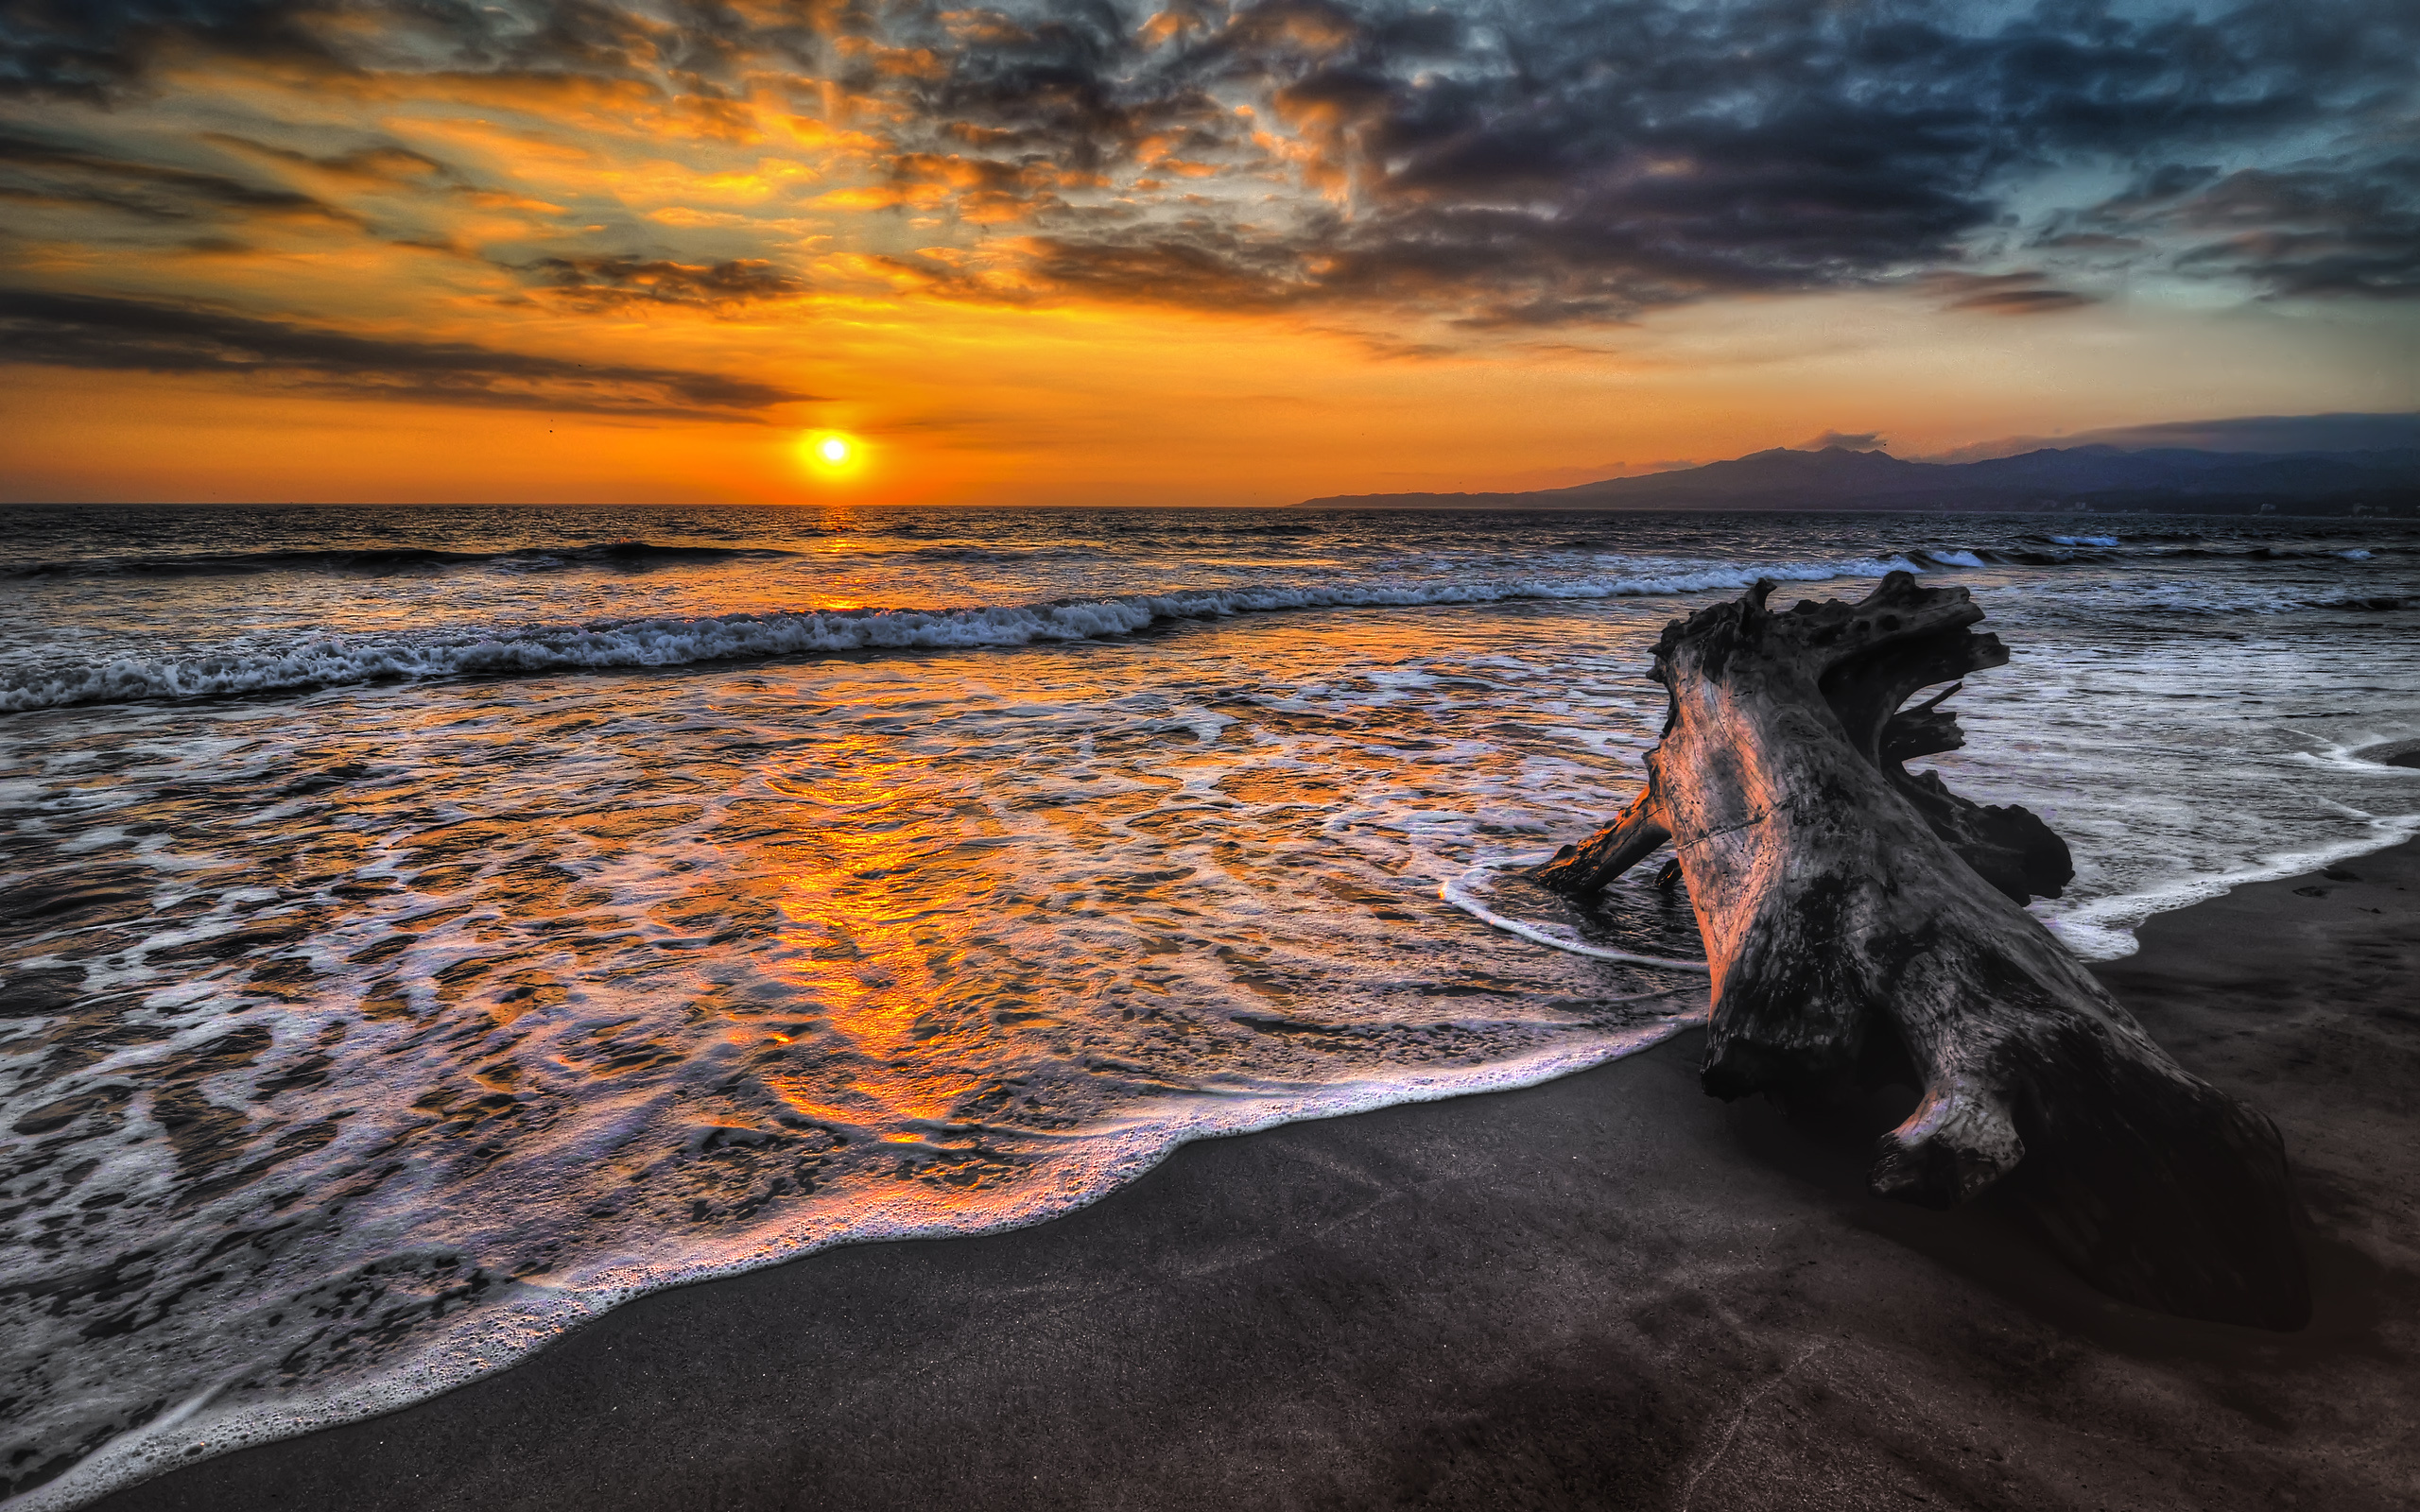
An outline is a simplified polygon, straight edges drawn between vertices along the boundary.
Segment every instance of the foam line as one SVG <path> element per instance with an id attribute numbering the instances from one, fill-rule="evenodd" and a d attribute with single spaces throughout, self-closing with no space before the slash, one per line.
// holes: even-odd
<path id="1" fill-rule="evenodd" d="M 565 1286 L 518 1285 L 490 1308 L 463 1314 L 458 1329 L 368 1381 L 232 1408 L 216 1405 L 216 1386 L 162 1418 L 104 1442 L 57 1477 L 1 1503 L 6 1512 L 72 1512 L 110 1493 L 201 1459 L 398 1410 L 518 1363 L 570 1331 L 644 1295 L 744 1273 L 849 1244 L 977 1236 L 1032 1227 L 1089 1205 L 1137 1179 L 1189 1142 L 1259 1132 L 1281 1125 L 1537 1085 L 1651 1048 L 1705 1020 L 1703 1011 L 1685 1009 L 1576 1045 L 1562 1045 L 1499 1062 L 1391 1079 L 1367 1079 L 1230 1102 L 1204 1096 L 1177 1099 L 1094 1140 L 1100 1152 L 1060 1182 L 1026 1181 L 987 1210 L 934 1211 L 910 1198 L 869 1206 L 796 1234 L 724 1246 L 672 1262 L 648 1255 L 593 1261 Z"/>
<path id="2" fill-rule="evenodd" d="M 2038 554 L 1942 548 L 1880 558 L 1741 563 L 1640 560 L 1631 570 L 1573 580 L 1525 578 L 1436 582 L 1369 581 L 1143 593 L 952 609 L 886 608 L 763 612 L 547 626 L 464 626 L 360 636 L 320 636 L 179 658 L 127 657 L 102 662 L 72 658 L 0 668 L 0 713 L 86 704 L 222 696 L 402 680 L 646 667 L 886 649 L 1009 646 L 1122 636 L 1166 622 L 1320 609 L 1408 609 L 1530 600 L 1596 600 L 1736 592 L 1762 579 L 1796 584 L 1876 576 L 1891 571 L 2034 560 Z M 2386 610 L 2411 608 L 2414 600 L 2395 594 L 2277 594 L 2216 602 L 2203 586 L 2188 583 L 2137 604 L 2163 612 L 2228 613 L 2332 610 Z M 548 553 L 501 554 L 464 560 L 579 565 L 769 554 L 630 542 Z M 251 563 L 294 554 L 269 553 L 243 559 Z"/>
<path id="3" fill-rule="evenodd" d="M 1440 886 L 1440 899 L 1492 927 L 1553 949 L 1601 960 L 1668 970 L 1710 973 L 1710 965 L 1705 961 L 1665 958 L 1589 945 L 1497 914 L 1467 894 L 1467 884 L 1479 873 L 1518 866 L 1534 865 L 1535 861 L 1489 863 L 1474 866 L 1460 876 L 1443 881 Z M 1668 993 L 1647 993 L 1638 996 L 1660 996 Z"/>
<path id="4" fill-rule="evenodd" d="M 539 674 L 566 670 L 672 666 L 712 662 L 883 649 L 1009 646 L 1130 634 L 1157 623 L 1302 610 L 1409 608 L 1526 600 L 1585 600 L 1737 591 L 1759 579 L 1813 583 L 1913 566 L 1903 558 L 1733 565 L 1572 581 L 1514 580 L 1426 583 L 1273 584 L 1249 589 L 1193 590 L 947 610 L 895 608 L 752 613 L 533 627 L 465 627 L 413 634 L 313 638 L 283 649 L 233 652 L 182 660 L 128 658 L 104 663 L 71 662 L 0 671 L 0 713 L 94 703 L 225 696 L 470 675 Z"/>
<path id="5" fill-rule="evenodd" d="M 2270 856 L 2246 868 L 2221 874 L 2192 877 L 2143 892 L 2097 900 L 2070 913 L 2044 915 L 2045 925 L 2075 954 L 2086 960 L 2117 960 L 2135 954 L 2140 947 L 2133 930 L 2154 915 L 2184 908 L 2252 884 L 2291 878 L 2420 838 L 2420 814 L 2372 817 L 2370 835 L 2318 849 Z"/>

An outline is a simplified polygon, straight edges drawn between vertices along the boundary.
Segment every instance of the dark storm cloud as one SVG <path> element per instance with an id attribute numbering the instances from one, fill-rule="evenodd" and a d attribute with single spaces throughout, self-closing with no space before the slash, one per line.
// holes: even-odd
<path id="1" fill-rule="evenodd" d="M 0 356 L 10 362 L 150 372 L 261 375 L 302 388 L 345 395 L 489 406 L 739 419 L 775 404 L 812 397 L 716 374 L 640 367 L 586 364 L 455 342 L 425 342 L 358 335 L 182 304 L 23 291 L 0 291 Z"/>
<path id="2" fill-rule="evenodd" d="M 2407 0 L 2258 0 L 2194 9 L 2094 0 L 2000 5 L 1838 0 L 1063 0 L 964 8 L 936 0 L 785 9 L 539 0 L 0 0 L 0 78 L 12 88 L 108 95 L 144 88 L 147 60 L 177 49 L 271 58 L 344 74 L 632 82 L 704 113 L 744 112 L 751 89 L 783 88 L 806 112 L 828 82 L 889 138 L 890 180 L 930 190 L 898 201 L 1017 232 L 1022 278 L 983 278 L 942 261 L 924 268 L 933 284 L 985 298 L 1100 297 L 1253 309 L 1359 302 L 1506 327 L 1607 319 L 1713 295 L 1857 288 L 1937 273 L 2002 274 L 1980 259 L 1996 245 L 2237 279 L 2280 297 L 2413 294 L 2420 185 L 2394 163 L 2413 113 L 2420 10 Z M 1966 289 L 1962 308 L 2007 314 L 2072 310 L 2088 297 L 2047 280 Z M 2135 191 L 2063 214 L 2024 190 L 2066 179 L 2135 175 Z M 2324 143 L 2324 158 L 2278 167 L 2287 142 Z M 582 275 L 596 300 L 658 297 Z"/>

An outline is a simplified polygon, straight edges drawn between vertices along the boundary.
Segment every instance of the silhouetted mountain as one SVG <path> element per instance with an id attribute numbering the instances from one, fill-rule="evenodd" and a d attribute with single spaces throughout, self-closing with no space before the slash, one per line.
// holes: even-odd
<path id="1" fill-rule="evenodd" d="M 2080 507 L 2245 513 L 2266 507 L 2296 512 L 2409 511 L 2420 507 L 2420 449 L 2276 454 L 2167 449 L 2130 451 L 2092 444 L 1953 465 L 1905 461 L 1880 452 L 1770 450 L 1694 468 L 1531 492 L 1340 495 L 1304 501 L 1306 507 L 1726 509 L 2056 509 Z"/>

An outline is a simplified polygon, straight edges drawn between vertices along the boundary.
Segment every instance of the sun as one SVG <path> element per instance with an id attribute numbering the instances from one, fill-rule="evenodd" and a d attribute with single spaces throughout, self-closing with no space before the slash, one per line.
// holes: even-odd
<path id="1" fill-rule="evenodd" d="M 853 436 L 836 431 L 817 431 L 801 436 L 798 445 L 798 456 L 812 470 L 828 474 L 854 472 L 864 461 L 864 450 L 861 442 Z"/>

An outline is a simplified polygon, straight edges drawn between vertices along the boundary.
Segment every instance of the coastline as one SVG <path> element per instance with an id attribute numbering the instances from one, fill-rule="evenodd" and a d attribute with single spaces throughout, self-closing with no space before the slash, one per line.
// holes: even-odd
<path id="1" fill-rule="evenodd" d="M 2420 844 L 2407 842 L 2312 875 L 2255 884 L 2145 922 L 2138 954 L 2094 967 L 2172 1055 L 2279 1121 L 2310 1211 L 2319 1314 L 2304 1332 L 2281 1336 L 2161 1317 L 2101 1297 L 2051 1261 L 1998 1202 L 1935 1215 L 1865 1195 L 1861 1129 L 1798 1129 L 1760 1104 L 1718 1105 L 1696 1088 L 1697 1035 L 1528 1090 L 1388 1108 L 1189 1145 L 1132 1185 L 1046 1226 L 983 1237 L 857 1246 L 632 1302 L 512 1369 L 391 1415 L 206 1461 L 95 1503 L 98 1507 L 896 1507 L 978 1500 L 987 1505 L 2105 1506 L 2389 1508 L 2420 1495 L 2420 1451 L 2406 1443 L 2420 1394 L 2420 1022 L 2402 1003 L 2420 969 Z"/>

